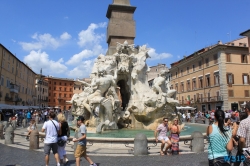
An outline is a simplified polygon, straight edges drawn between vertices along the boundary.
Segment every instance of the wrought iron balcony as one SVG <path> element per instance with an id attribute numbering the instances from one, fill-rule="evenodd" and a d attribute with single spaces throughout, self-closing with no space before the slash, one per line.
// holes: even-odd
<path id="1" fill-rule="evenodd" d="M 219 102 L 223 101 L 223 97 L 221 96 L 212 96 L 210 97 L 200 98 L 196 101 L 199 103 L 204 103 L 215 102 Z"/>
<path id="2" fill-rule="evenodd" d="M 18 94 L 19 90 L 19 86 L 15 84 L 10 84 L 9 88 L 11 93 L 15 93 Z"/>

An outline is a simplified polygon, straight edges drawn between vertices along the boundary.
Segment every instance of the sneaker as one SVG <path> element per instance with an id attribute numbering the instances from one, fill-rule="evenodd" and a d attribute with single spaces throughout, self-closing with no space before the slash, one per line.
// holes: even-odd
<path id="1" fill-rule="evenodd" d="M 66 158 L 64 160 L 64 164 L 68 163 L 69 160 Z"/>
<path id="2" fill-rule="evenodd" d="M 94 163 L 89 166 L 98 166 L 96 165 L 98 164 Z"/>
<path id="3" fill-rule="evenodd" d="M 60 166 L 60 163 L 57 163 L 57 166 Z"/>

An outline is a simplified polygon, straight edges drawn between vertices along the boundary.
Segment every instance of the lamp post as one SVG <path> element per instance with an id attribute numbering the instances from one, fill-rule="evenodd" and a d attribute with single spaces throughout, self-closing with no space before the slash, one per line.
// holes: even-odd
<path id="1" fill-rule="evenodd" d="M 40 97 L 38 98 L 39 104 L 39 110 L 41 110 L 41 93 L 42 91 L 41 92 L 42 78 L 42 69 L 41 67 L 40 73 L 40 77 L 38 82 L 39 86 L 40 96 L 39 94 Z M 40 99 L 39 100 L 39 98 L 40 98 Z"/>

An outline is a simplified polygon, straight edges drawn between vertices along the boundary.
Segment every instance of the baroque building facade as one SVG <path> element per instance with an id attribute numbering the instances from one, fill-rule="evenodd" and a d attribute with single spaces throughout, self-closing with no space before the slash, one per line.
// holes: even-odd
<path id="1" fill-rule="evenodd" d="M 235 110 L 240 109 L 240 105 L 245 101 L 250 101 L 250 79 L 249 81 L 250 70 L 249 41 L 247 37 L 243 37 L 243 38 L 235 40 L 231 42 L 223 44 L 219 40 L 218 44 L 204 48 L 178 61 L 171 64 L 170 75 L 170 89 L 176 89 L 177 93 L 176 99 L 180 102 L 181 105 L 190 105 L 197 108 L 199 110 L 205 111 L 218 109 L 229 110 Z"/>
<path id="2" fill-rule="evenodd" d="M 12 53 L 5 47 L 1 44 L 0 45 L 0 65 L 1 63 L 0 72 L 1 77 L 0 88 L 0 99 L 1 99 L 0 103 L 3 104 L 16 105 L 31 106 L 35 105 L 36 100 L 35 81 L 36 74 L 29 66 L 25 64 L 21 61 Z"/>

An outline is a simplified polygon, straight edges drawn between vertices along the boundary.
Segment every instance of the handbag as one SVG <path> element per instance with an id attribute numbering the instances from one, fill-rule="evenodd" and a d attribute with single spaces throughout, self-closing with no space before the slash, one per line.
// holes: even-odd
<path id="1" fill-rule="evenodd" d="M 59 137 L 58 136 L 58 141 L 57 142 L 58 146 L 62 146 L 61 147 L 65 145 L 66 141 L 65 141 Z M 57 132 L 57 128 L 52 120 L 51 121 L 54 125 L 56 129 Z"/>

